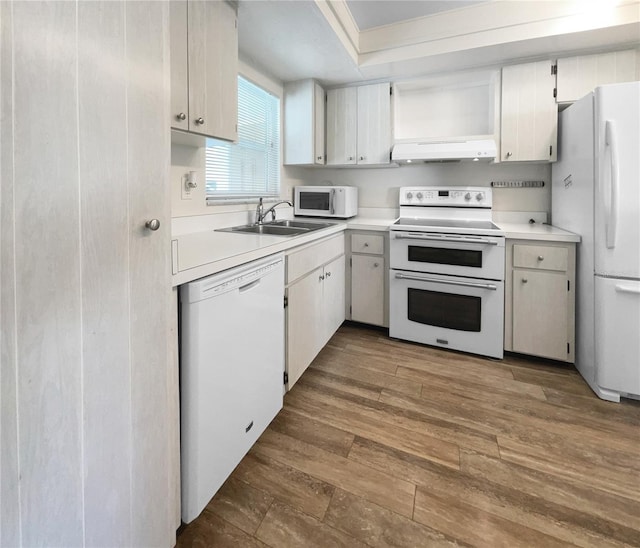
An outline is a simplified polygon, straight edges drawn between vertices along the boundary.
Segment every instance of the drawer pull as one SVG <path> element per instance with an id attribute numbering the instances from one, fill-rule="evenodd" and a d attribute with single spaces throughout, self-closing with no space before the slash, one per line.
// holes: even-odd
<path id="1" fill-rule="evenodd" d="M 528 279 L 524 278 L 521 279 L 522 283 L 528 283 Z"/>
<path id="2" fill-rule="evenodd" d="M 374 268 L 377 268 L 379 266 L 379 262 L 378 264 L 377 262 L 373 264 Z"/>
<path id="3" fill-rule="evenodd" d="M 365 242 L 364 245 L 364 247 L 369 247 L 369 244 Z"/>
<path id="4" fill-rule="evenodd" d="M 541 255 L 539 255 L 538 258 L 539 261 L 543 261 L 544 259 L 545 258 Z"/>

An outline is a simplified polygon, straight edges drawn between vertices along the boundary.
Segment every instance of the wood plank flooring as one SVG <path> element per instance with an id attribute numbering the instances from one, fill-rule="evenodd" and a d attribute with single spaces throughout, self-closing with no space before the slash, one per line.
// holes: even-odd
<path id="1" fill-rule="evenodd" d="M 178 547 L 347 547 L 532 546 L 640 546 L 640 402 L 626 400 L 617 405 L 596 398 L 573 367 L 512 356 L 496 361 L 389 339 L 382 331 L 345 323 L 285 398 L 284 408 L 198 518 L 179 532 Z"/>

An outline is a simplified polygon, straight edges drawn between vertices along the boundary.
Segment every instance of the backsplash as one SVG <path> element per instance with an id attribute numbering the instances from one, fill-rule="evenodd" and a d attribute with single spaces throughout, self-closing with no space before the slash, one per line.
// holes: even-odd
<path id="1" fill-rule="evenodd" d="M 405 186 L 435 186 L 440 185 L 463 186 L 490 186 L 491 181 L 518 180 L 538 180 L 546 182 L 543 188 L 494 188 L 493 193 L 494 200 L 493 209 L 499 211 L 542 211 L 549 212 L 551 208 L 551 192 L 550 188 L 551 174 L 550 164 L 495 164 L 464 162 L 456 164 L 448 163 L 415 165 L 380 169 L 286 168 L 290 177 L 303 180 L 304 184 L 319 185 L 351 185 L 359 187 L 359 208 L 397 208 L 399 188 Z"/>
<path id="2" fill-rule="evenodd" d="M 466 162 L 455 164 L 428 164 L 383 168 L 324 168 L 282 167 L 281 198 L 291 200 L 293 187 L 297 185 L 351 185 L 359 187 L 359 207 L 367 217 L 390 217 L 389 212 L 397 210 L 399 188 L 403 186 L 433 186 L 440 185 L 463 186 L 490 186 L 491 181 L 518 180 L 538 180 L 546 182 L 543 188 L 495 188 L 493 192 L 494 200 L 493 211 L 544 212 L 549 213 L 551 209 L 550 164 L 494 164 Z M 206 206 L 204 176 L 204 149 L 172 143 L 171 171 L 173 234 L 178 235 L 184 233 L 250 222 L 256 204 L 241 203 L 210 206 Z M 191 171 L 195 172 L 198 187 L 192 190 L 191 199 L 185 200 L 182 196 L 185 175 Z M 283 207 L 277 211 L 282 219 L 292 216 L 291 208 Z"/>

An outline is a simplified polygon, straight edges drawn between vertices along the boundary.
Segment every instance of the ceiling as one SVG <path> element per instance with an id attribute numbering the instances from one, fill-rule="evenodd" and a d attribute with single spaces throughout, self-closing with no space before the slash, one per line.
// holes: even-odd
<path id="1" fill-rule="evenodd" d="M 325 87 L 376 80 L 397 80 L 457 71 L 497 67 L 508 64 L 631 47 L 640 47 L 640 0 L 445 0 L 238 0 L 239 47 L 241 60 L 282 82 L 315 77 Z"/>
<path id="2" fill-rule="evenodd" d="M 466 7 L 475 4 L 479 4 L 488 0 L 347 0 L 346 4 L 359 30 L 365 30 L 402 21 Z"/>

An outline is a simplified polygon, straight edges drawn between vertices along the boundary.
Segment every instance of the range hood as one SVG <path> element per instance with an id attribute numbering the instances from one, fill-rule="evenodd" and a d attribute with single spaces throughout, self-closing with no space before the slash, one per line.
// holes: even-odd
<path id="1" fill-rule="evenodd" d="M 476 140 L 455 140 L 424 142 L 409 142 L 399 143 L 394 146 L 392 152 L 392 161 L 402 163 L 456 161 L 469 160 L 474 161 L 483 160 L 487 161 L 495 159 L 497 152 L 495 141 L 491 139 L 480 139 Z"/>

